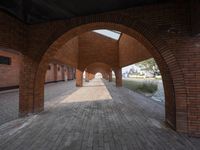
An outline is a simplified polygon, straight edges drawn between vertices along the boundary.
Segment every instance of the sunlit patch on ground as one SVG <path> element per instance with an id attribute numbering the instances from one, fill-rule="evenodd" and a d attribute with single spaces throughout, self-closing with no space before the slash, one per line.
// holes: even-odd
<path id="1" fill-rule="evenodd" d="M 91 82 L 83 84 L 85 85 L 79 89 L 65 98 L 61 103 L 79 102 L 92 101 L 109 100 L 113 99 L 112 98 L 104 83 L 99 79 L 94 79 L 92 83 Z"/>

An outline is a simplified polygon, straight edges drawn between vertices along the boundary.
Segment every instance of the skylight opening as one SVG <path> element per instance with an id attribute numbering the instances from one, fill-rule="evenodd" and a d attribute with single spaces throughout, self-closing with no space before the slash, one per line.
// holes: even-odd
<path id="1" fill-rule="evenodd" d="M 112 30 L 101 29 L 99 30 L 94 30 L 92 31 L 105 36 L 111 38 L 115 40 L 119 40 L 119 38 L 121 34 L 121 32 Z"/>

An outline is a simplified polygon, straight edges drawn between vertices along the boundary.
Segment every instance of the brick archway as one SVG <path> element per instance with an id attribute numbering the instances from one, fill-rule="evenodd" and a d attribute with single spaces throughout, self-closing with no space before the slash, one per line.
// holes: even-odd
<path id="1" fill-rule="evenodd" d="M 95 62 L 97 63 L 93 63 L 86 67 L 85 70 L 87 73 L 92 74 L 93 74 L 94 77 L 96 73 L 100 72 L 103 76 L 104 78 L 109 80 L 109 73 L 113 71 L 112 70 L 111 66 L 110 66 L 107 64 L 99 62 Z"/>
<path id="2" fill-rule="evenodd" d="M 33 94 L 32 99 L 30 101 L 33 105 L 29 111 L 37 112 L 43 110 L 44 100 L 44 82 L 45 72 L 52 56 L 54 56 L 65 43 L 74 37 L 82 33 L 93 30 L 98 29 L 105 29 L 116 30 L 126 34 L 133 37 L 145 46 L 149 51 L 156 61 L 160 69 L 162 74 L 165 92 L 165 96 L 166 102 L 165 106 L 166 116 L 166 121 L 175 129 L 182 132 L 188 132 L 184 129 L 187 127 L 187 109 L 181 106 L 186 105 L 185 84 L 184 85 L 183 75 L 179 66 L 173 53 L 173 49 L 163 40 L 156 28 L 151 28 L 146 24 L 142 22 L 128 17 L 112 15 L 107 16 L 91 16 L 76 20 L 72 20 L 70 28 L 64 28 L 60 29 L 54 33 L 52 35 L 47 42 L 45 48 L 49 47 L 41 58 L 40 62 L 38 66 L 34 66 L 36 71 L 34 75 L 33 83 L 33 89 L 29 89 Z"/>
<path id="3" fill-rule="evenodd" d="M 112 69 L 111 66 L 108 65 L 104 63 L 99 62 L 93 63 L 86 67 L 85 70 L 88 69 L 86 70 L 92 73 L 96 73 L 101 71 L 109 73 L 109 71 L 113 70 Z"/>

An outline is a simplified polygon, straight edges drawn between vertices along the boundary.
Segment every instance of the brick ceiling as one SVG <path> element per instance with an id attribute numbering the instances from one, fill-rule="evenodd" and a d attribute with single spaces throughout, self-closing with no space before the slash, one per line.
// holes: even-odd
<path id="1" fill-rule="evenodd" d="M 51 20 L 63 19 L 67 19 L 75 17 L 93 14 L 111 11 L 115 10 L 124 9 L 135 6 L 145 5 L 169 1 L 171 0 L 0 0 L 0 8 L 5 11 L 13 15 L 24 22 L 28 24 L 31 24 L 43 22 Z"/>

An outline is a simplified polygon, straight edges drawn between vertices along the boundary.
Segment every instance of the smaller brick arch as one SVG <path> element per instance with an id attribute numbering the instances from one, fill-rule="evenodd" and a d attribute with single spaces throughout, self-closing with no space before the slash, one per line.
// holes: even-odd
<path id="1" fill-rule="evenodd" d="M 95 73 L 94 77 L 95 77 L 99 74 L 101 74 L 102 78 L 106 80 L 109 80 L 109 75 L 107 73 L 103 72 L 99 72 Z"/>
<path id="2" fill-rule="evenodd" d="M 91 64 L 85 68 L 86 71 L 92 73 L 103 72 L 107 72 L 108 74 L 111 70 L 112 72 L 112 70 L 111 66 L 108 65 L 104 63 L 98 62 Z"/>
<path id="3" fill-rule="evenodd" d="M 93 74 L 93 77 L 96 73 L 100 72 L 103 76 L 104 78 L 108 80 L 109 78 L 110 72 L 112 72 L 112 70 L 111 66 L 110 66 L 107 64 L 99 62 L 97 62 L 92 64 L 91 64 L 85 68 L 86 73 Z"/>

